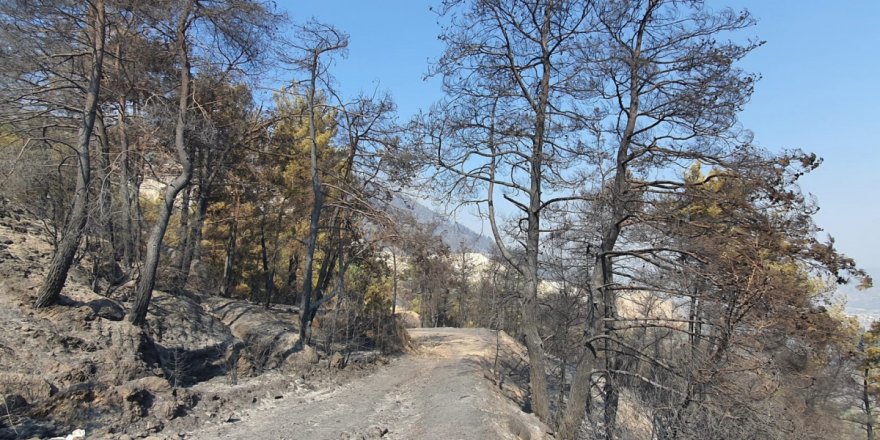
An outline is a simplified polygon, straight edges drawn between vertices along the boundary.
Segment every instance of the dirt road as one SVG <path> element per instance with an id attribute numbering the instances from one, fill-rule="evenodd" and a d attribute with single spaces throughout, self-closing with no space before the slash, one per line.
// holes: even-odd
<path id="1" fill-rule="evenodd" d="M 294 398 L 271 401 L 241 416 L 241 420 L 212 427 L 186 437 L 191 438 L 327 440 L 373 438 L 408 440 L 431 439 L 543 439 L 543 428 L 533 415 L 523 413 L 515 403 L 501 394 L 485 376 L 487 365 L 491 364 L 495 353 L 495 332 L 482 329 L 411 329 L 410 333 L 418 347 L 415 351 L 397 358 L 374 374 L 354 381 L 334 390 L 316 392 Z"/>

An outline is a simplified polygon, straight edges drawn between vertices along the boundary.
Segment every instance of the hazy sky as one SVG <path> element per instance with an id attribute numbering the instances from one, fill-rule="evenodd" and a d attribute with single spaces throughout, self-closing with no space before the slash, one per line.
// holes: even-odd
<path id="1" fill-rule="evenodd" d="M 708 2 L 713 7 L 747 8 L 760 22 L 744 35 L 766 40 L 767 44 L 753 52 L 740 66 L 762 75 L 752 99 L 741 116 L 743 126 L 754 131 L 758 143 L 774 152 L 789 147 L 817 153 L 826 160 L 817 171 L 803 179 L 802 188 L 817 197 L 821 209 L 816 222 L 836 239 L 838 248 L 854 258 L 880 282 L 880 139 L 880 18 L 880 0 L 821 1 L 817 0 L 713 0 Z M 334 73 L 342 90 L 349 95 L 376 89 L 390 91 L 398 104 L 401 117 L 406 118 L 440 98 L 439 80 L 423 80 L 431 61 L 436 60 L 444 46 L 436 39 L 439 32 L 436 15 L 428 9 L 439 1 L 398 0 L 302 1 L 280 0 L 278 5 L 299 22 L 312 18 L 337 26 L 351 36 L 348 58 L 337 62 Z M 880 310 L 880 287 L 851 296 L 853 306 L 872 301 Z"/>

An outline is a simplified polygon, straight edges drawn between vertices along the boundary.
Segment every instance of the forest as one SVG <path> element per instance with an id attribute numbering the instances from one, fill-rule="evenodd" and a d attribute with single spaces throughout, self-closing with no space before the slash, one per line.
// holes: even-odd
<path id="1" fill-rule="evenodd" d="M 872 286 L 870 276 L 815 225 L 817 202 L 799 188 L 799 180 L 823 164 L 815 153 L 759 146 L 737 117 L 761 82 L 739 62 L 765 43 L 731 36 L 758 23 L 750 13 L 695 0 L 444 0 L 433 6 L 444 53 L 424 70 L 442 83 L 444 97 L 406 121 L 397 115 L 392 88 L 346 96 L 334 76 L 334 63 L 349 51 L 349 35 L 330 24 L 306 19 L 265 0 L 0 0 L 0 217 L 27 217 L 49 245 L 45 262 L 25 276 L 12 269 L 11 240 L 0 248 L 0 270 L 5 278 L 34 277 L 33 290 L 20 291 L 1 283 L 20 314 L 40 317 L 73 307 L 68 297 L 72 278 L 121 310 L 120 323 L 138 336 L 128 355 L 146 359 L 144 341 L 157 340 L 158 298 L 211 297 L 291 312 L 289 354 L 308 351 L 406 350 L 406 327 L 485 328 L 504 332 L 526 346 L 527 360 L 525 408 L 559 439 L 873 439 L 880 393 L 880 323 L 864 329 L 834 298 L 840 285 Z M 487 251 L 443 236 L 438 221 L 421 221 L 410 206 L 420 204 L 479 212 L 492 245 Z M 0 381 L 5 407 L 0 425 L 15 432 L 13 388 Z M 0 337 L 0 366 L 11 365 L 16 347 Z M 158 361 L 177 387 L 175 350 Z"/>

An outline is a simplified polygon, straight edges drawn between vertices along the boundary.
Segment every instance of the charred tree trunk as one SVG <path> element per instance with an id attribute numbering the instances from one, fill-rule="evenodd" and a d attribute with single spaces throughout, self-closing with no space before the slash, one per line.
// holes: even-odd
<path id="1" fill-rule="evenodd" d="M 398 270 L 397 265 L 396 250 L 392 247 L 392 264 L 393 268 L 392 289 L 392 308 L 391 312 L 393 317 L 396 313 L 396 306 L 398 295 Z"/>
<path id="2" fill-rule="evenodd" d="M 186 3 L 179 22 L 176 33 L 179 59 L 181 64 L 178 111 L 175 133 L 175 147 L 179 162 L 182 166 L 182 172 L 168 186 L 165 191 L 163 202 L 160 208 L 160 213 L 147 242 L 146 255 L 143 268 L 135 290 L 135 304 L 128 320 L 136 325 L 142 325 L 145 321 L 146 316 L 153 289 L 161 251 L 161 247 L 177 194 L 188 185 L 192 175 L 193 166 L 185 140 L 186 117 L 189 105 L 190 83 L 191 77 L 187 38 L 187 31 L 189 27 L 192 1 Z"/>
<path id="3" fill-rule="evenodd" d="M 193 215 L 187 215 L 186 234 L 186 239 L 183 244 L 179 257 L 179 263 L 175 283 L 175 289 L 179 290 L 183 290 L 188 282 L 192 264 L 194 260 L 200 251 L 201 240 L 205 217 L 207 212 L 208 204 L 208 195 L 206 190 L 207 186 L 204 177 L 204 173 L 201 167 L 198 170 L 198 188 L 196 200 L 196 208 Z M 184 194 L 190 196 L 185 198 L 188 206 L 192 201 L 191 191 L 188 191 Z M 182 231 L 184 226 L 183 221 L 181 221 Z"/>
<path id="4" fill-rule="evenodd" d="M 866 417 L 865 422 L 866 436 L 867 440 L 874 440 L 874 428 L 871 403 L 871 399 L 869 393 L 869 383 L 868 385 L 869 370 L 865 367 L 864 372 L 862 390 L 862 399 L 863 407 Z"/>
<path id="5" fill-rule="evenodd" d="M 144 177 L 144 172 L 146 159 L 140 143 L 136 143 L 130 150 L 134 153 L 132 172 L 132 188 L 131 197 L 133 213 L 133 229 L 134 261 L 138 262 L 142 260 L 144 256 L 144 250 L 141 242 L 144 236 L 144 231 L 145 219 L 140 196 L 140 192 Z"/>
<path id="6" fill-rule="evenodd" d="M 226 246 L 226 254 L 224 266 L 223 279 L 221 290 L 221 296 L 226 297 L 230 297 L 233 292 L 235 276 L 234 269 L 234 260 L 237 242 L 237 236 L 238 218 L 240 203 L 240 196 L 236 193 L 234 197 L 234 204 L 233 217 L 229 226 L 229 234 Z"/>
<path id="7" fill-rule="evenodd" d="M 307 95 L 307 106 L 309 126 L 311 183 L 313 196 L 313 203 L 310 218 L 306 248 L 301 306 L 299 338 L 297 345 L 301 347 L 309 341 L 310 335 L 310 312 L 312 308 L 313 282 L 313 272 L 315 253 L 318 240 L 319 225 L 324 201 L 324 196 L 318 164 L 317 104 L 316 99 L 318 81 L 321 67 L 320 62 L 321 56 L 325 53 L 345 48 L 347 44 L 347 38 L 331 27 L 321 25 L 309 30 L 315 39 L 314 46 L 310 48 L 303 62 L 307 67 L 309 76 Z"/>
<path id="8" fill-rule="evenodd" d="M 266 240 L 266 224 L 265 213 L 263 213 L 261 217 L 260 228 L 261 262 L 262 261 L 263 276 L 265 295 L 265 307 L 268 309 L 271 305 L 271 301 L 274 294 L 274 270 L 271 269 L 268 254 L 268 250 Z"/>
<path id="9" fill-rule="evenodd" d="M 537 417 L 545 423 L 552 425 L 546 371 L 545 349 L 538 328 L 538 304 L 540 225 L 540 212 L 542 208 L 543 150 L 546 139 L 546 113 L 549 107 L 550 91 L 550 82 L 552 71 L 549 43 L 552 10 L 554 9 L 551 1 L 545 8 L 541 32 L 542 58 L 542 76 L 538 93 L 538 104 L 535 109 L 534 132 L 531 149 L 530 172 L 529 203 L 526 214 L 527 224 L 525 252 L 526 256 L 526 266 L 523 271 L 526 279 L 526 289 L 522 303 L 523 329 L 529 356 L 530 385 L 533 409 Z"/>
<path id="10" fill-rule="evenodd" d="M 299 264 L 299 260 L 300 256 L 298 251 L 293 251 L 288 261 L 287 276 L 284 295 L 294 295 L 293 301 L 295 302 L 298 298 L 295 297 L 297 276 L 297 272 Z"/>
<path id="11" fill-rule="evenodd" d="M 119 96 L 119 120 L 117 124 L 119 135 L 119 140 L 121 149 L 120 166 L 120 193 L 119 197 L 122 204 L 122 215 L 123 235 L 122 239 L 123 255 L 123 261 L 126 267 L 131 268 L 138 257 L 137 252 L 137 244 L 138 240 L 135 234 L 136 229 L 133 220 L 136 215 L 132 207 L 130 156 L 129 146 L 126 126 L 127 122 L 126 111 L 126 96 Z"/>
<path id="12" fill-rule="evenodd" d="M 86 223 L 89 198 L 89 187 L 91 182 L 89 145 L 94 127 L 101 82 L 104 52 L 104 44 L 106 36 L 104 0 L 98 0 L 94 3 L 93 20 L 94 39 L 93 56 L 89 82 L 85 99 L 81 124 L 79 129 L 77 147 L 78 172 L 73 204 L 64 231 L 64 235 L 55 250 L 45 278 L 34 304 L 35 308 L 46 307 L 56 302 L 64 285 L 78 248 Z"/>
<path id="13" fill-rule="evenodd" d="M 587 320 L 586 336 L 589 337 L 603 333 L 606 346 L 603 355 L 606 361 L 606 400 L 605 405 L 606 439 L 610 440 L 614 434 L 618 404 L 617 392 L 613 387 L 613 375 L 607 366 L 615 364 L 613 351 L 607 349 L 608 337 L 613 328 L 613 321 L 616 317 L 616 294 L 611 288 L 613 268 L 610 253 L 615 249 L 624 222 L 627 218 L 626 206 L 628 199 L 629 186 L 628 177 L 630 159 L 629 154 L 640 110 L 640 94 L 631 93 L 625 115 L 626 123 L 621 134 L 615 157 L 614 179 L 611 185 L 610 205 L 611 217 L 608 222 L 602 225 L 602 234 L 600 250 L 590 281 L 591 292 L 598 293 L 601 299 L 600 315 Z M 590 382 L 594 365 L 589 354 L 584 353 L 574 377 L 568 405 L 565 412 L 560 433 L 562 439 L 575 438 L 576 431 L 582 422 L 590 395 Z M 642 43 L 647 25 L 651 19 L 656 3 L 652 3 L 647 9 L 637 32 L 632 58 L 632 63 L 629 67 L 629 90 L 634 91 L 638 90 L 641 83 L 638 75 Z M 591 308 L 589 316 L 595 311 Z"/>
<path id="14" fill-rule="evenodd" d="M 103 111 L 98 109 L 95 121 L 100 149 L 98 156 L 99 160 L 98 173 L 98 205 L 96 222 L 99 234 L 98 244 L 93 251 L 92 278 L 91 288 L 96 293 L 100 293 L 100 282 L 103 277 L 112 285 L 118 281 L 116 270 L 116 235 L 114 229 L 112 206 L 112 196 L 110 150 L 110 142 L 107 128 L 104 119 Z"/>
<path id="15" fill-rule="evenodd" d="M 317 313 L 319 307 L 325 300 L 325 295 L 332 277 L 333 268 L 342 257 L 341 252 L 341 243 L 337 249 L 329 253 L 322 262 L 319 272 L 319 276 L 314 291 L 314 301 L 308 313 L 308 321 L 310 327 Z M 339 271 L 345 270 L 340 266 Z"/>
<path id="16" fill-rule="evenodd" d="M 308 95 L 309 128 L 311 177 L 313 197 L 313 202 L 310 219 L 304 270 L 303 293 L 301 302 L 300 315 L 299 345 L 304 346 L 310 338 L 310 327 L 313 286 L 313 274 L 314 258 L 318 237 L 318 232 L 324 196 L 318 168 L 318 148 L 316 126 L 316 91 L 320 51 L 315 48 L 310 65 L 310 79 Z"/>
<path id="17" fill-rule="evenodd" d="M 180 287 L 181 268 L 183 263 L 183 256 L 189 246 L 190 218 L 190 206 L 192 191 L 192 185 L 187 185 L 183 190 L 180 212 L 178 230 L 177 257 L 175 262 L 177 270 L 175 271 L 173 284 L 175 289 Z"/>
<path id="18" fill-rule="evenodd" d="M 117 110 L 118 116 L 117 127 L 120 146 L 120 173 L 119 198 L 122 204 L 121 210 L 122 214 L 122 238 L 123 263 L 126 268 L 131 268 L 139 257 L 137 253 L 138 238 L 135 237 L 135 228 L 132 217 L 136 215 L 133 209 L 133 204 L 131 190 L 131 162 L 127 129 L 127 106 L 128 102 L 125 93 L 121 93 L 117 98 Z M 117 43 L 115 52 L 116 64 L 116 73 L 118 78 L 123 78 L 122 63 L 122 53 L 121 44 Z"/>
<path id="19" fill-rule="evenodd" d="M 111 264 L 115 263 L 116 236 L 114 228 L 113 216 L 111 175 L 110 142 L 106 125 L 104 121 L 102 111 L 96 117 L 96 123 L 99 133 L 100 149 L 99 178 L 100 182 L 99 199 L 99 206 L 100 226 L 104 241 L 102 246 L 103 248 L 104 258 L 108 258 Z"/>
<path id="20" fill-rule="evenodd" d="M 195 219 L 190 221 L 191 225 L 189 236 L 188 244 L 183 255 L 180 270 L 180 281 L 179 288 L 183 288 L 186 284 L 190 276 L 192 263 L 200 258 L 201 250 L 201 243 L 204 225 L 204 221 L 207 214 L 208 202 L 207 196 L 200 187 L 195 212 Z"/>

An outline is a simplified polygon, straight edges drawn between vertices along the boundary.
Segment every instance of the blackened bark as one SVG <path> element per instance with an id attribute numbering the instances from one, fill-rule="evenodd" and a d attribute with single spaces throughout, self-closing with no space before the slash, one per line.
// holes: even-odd
<path id="1" fill-rule="evenodd" d="M 226 253 L 223 276 L 223 280 L 221 288 L 221 296 L 226 297 L 230 297 L 233 292 L 235 282 L 234 261 L 237 243 L 237 237 L 238 217 L 240 205 L 240 197 L 236 192 L 234 204 L 233 216 L 229 226 L 229 233 L 226 246 Z"/>
<path id="2" fill-rule="evenodd" d="M 868 376 L 869 378 L 869 369 L 865 368 L 864 372 L 862 392 L 863 408 L 866 415 L 866 421 L 865 426 L 866 430 L 867 440 L 874 440 L 873 426 L 873 416 L 872 414 L 873 410 L 871 406 L 871 401 L 869 393 Z"/>
<path id="3" fill-rule="evenodd" d="M 546 375 L 546 363 L 543 342 L 538 329 L 538 303 L 540 227 L 540 213 L 542 204 L 543 150 L 546 139 L 546 113 L 549 107 L 550 91 L 550 80 L 552 73 L 549 44 L 551 17 L 554 6 L 552 0 L 545 7 L 541 31 L 542 59 L 542 76 L 538 93 L 538 104 L 535 109 L 534 134 L 531 148 L 529 202 L 527 217 L 526 246 L 526 266 L 523 271 L 526 278 L 526 289 L 522 303 L 523 327 L 529 358 L 530 389 L 533 409 L 537 417 L 548 425 L 552 425 L 549 402 L 549 393 Z"/>
<path id="4" fill-rule="evenodd" d="M 273 297 L 275 288 L 274 281 L 274 270 L 270 266 L 266 241 L 266 224 L 265 212 L 261 215 L 260 230 L 261 260 L 262 262 L 264 287 L 265 293 L 265 306 L 267 309 L 271 306 L 271 302 Z"/>
<path id="5" fill-rule="evenodd" d="M 392 318 L 396 313 L 396 306 L 398 294 L 398 270 L 397 265 L 396 250 L 392 247 L 392 264 L 393 268 L 392 291 Z"/>
<path id="6" fill-rule="evenodd" d="M 177 258 L 176 262 L 177 272 L 174 276 L 174 285 L 175 289 L 180 288 L 180 271 L 183 261 L 183 256 L 189 245 L 190 235 L 189 237 L 190 227 L 190 209 L 192 190 L 192 186 L 187 185 L 183 190 L 180 212 L 178 230 Z"/>
<path id="7" fill-rule="evenodd" d="M 311 176 L 313 196 L 313 204 L 310 219 L 304 270 L 303 292 L 300 310 L 299 346 L 307 344 L 310 337 L 311 311 L 313 284 L 313 277 L 314 255 L 317 244 L 319 223 L 323 206 L 323 191 L 318 170 L 317 153 L 318 149 L 316 127 L 316 92 L 318 69 L 318 63 L 320 51 L 316 49 L 311 60 L 310 71 L 310 79 L 308 95 L 309 129 L 310 144 Z"/>
<path id="8" fill-rule="evenodd" d="M 299 265 L 299 251 L 293 251 L 288 261 L 287 276 L 284 295 L 292 295 L 294 302 L 299 298 L 295 298 L 297 276 L 297 272 Z"/>
<path id="9" fill-rule="evenodd" d="M 175 287 L 178 290 L 183 290 L 188 282 L 193 261 L 199 257 L 205 217 L 207 213 L 208 203 L 208 197 L 205 191 L 204 183 L 200 178 L 200 185 L 198 189 L 194 217 L 189 219 L 189 227 L 187 235 L 187 239 L 181 253 Z"/>
<path id="10" fill-rule="evenodd" d="M 85 228 L 89 198 L 89 187 L 91 182 L 89 146 L 95 122 L 102 75 L 105 37 L 106 39 L 104 0 L 98 0 L 94 3 L 93 22 L 94 38 L 93 57 L 89 83 L 83 110 L 83 114 L 78 136 L 77 150 L 78 172 L 73 204 L 64 231 L 64 235 L 55 250 L 46 276 L 34 304 L 35 308 L 46 307 L 56 302 L 64 285 Z"/>
<path id="11" fill-rule="evenodd" d="M 137 243 L 138 239 L 135 235 L 136 229 L 132 218 L 136 215 L 132 207 L 130 158 L 130 154 L 126 126 L 127 122 L 126 111 L 126 96 L 119 96 L 119 119 L 117 125 L 119 133 L 119 139 L 121 151 L 120 164 L 120 196 L 122 216 L 123 234 L 122 240 L 123 254 L 123 261 L 126 267 L 132 267 L 137 257 Z"/>
<path id="12" fill-rule="evenodd" d="M 175 147 L 182 169 L 181 173 L 166 187 L 163 203 L 160 208 L 160 214 L 152 230 L 147 242 L 146 255 L 143 268 L 135 290 L 135 303 L 129 319 L 132 324 L 141 325 L 145 322 L 147 312 L 153 289 L 160 256 L 161 247 L 174 205 L 175 200 L 179 192 L 187 186 L 192 176 L 192 162 L 185 141 L 186 115 L 188 111 L 191 75 L 187 40 L 187 30 L 190 24 L 190 14 L 192 7 L 192 1 L 187 1 L 178 24 L 177 31 L 178 56 L 181 64 L 178 111 L 175 133 Z"/>
<path id="13" fill-rule="evenodd" d="M 100 181 L 99 200 L 99 205 L 100 225 L 102 234 L 105 241 L 103 247 L 104 247 L 105 257 L 110 258 L 110 263 L 115 263 L 116 236 L 114 228 L 113 216 L 111 174 L 110 147 L 109 137 L 106 125 L 103 119 L 103 113 L 96 116 L 96 124 L 98 129 L 100 145 L 99 166 L 99 177 Z"/>

